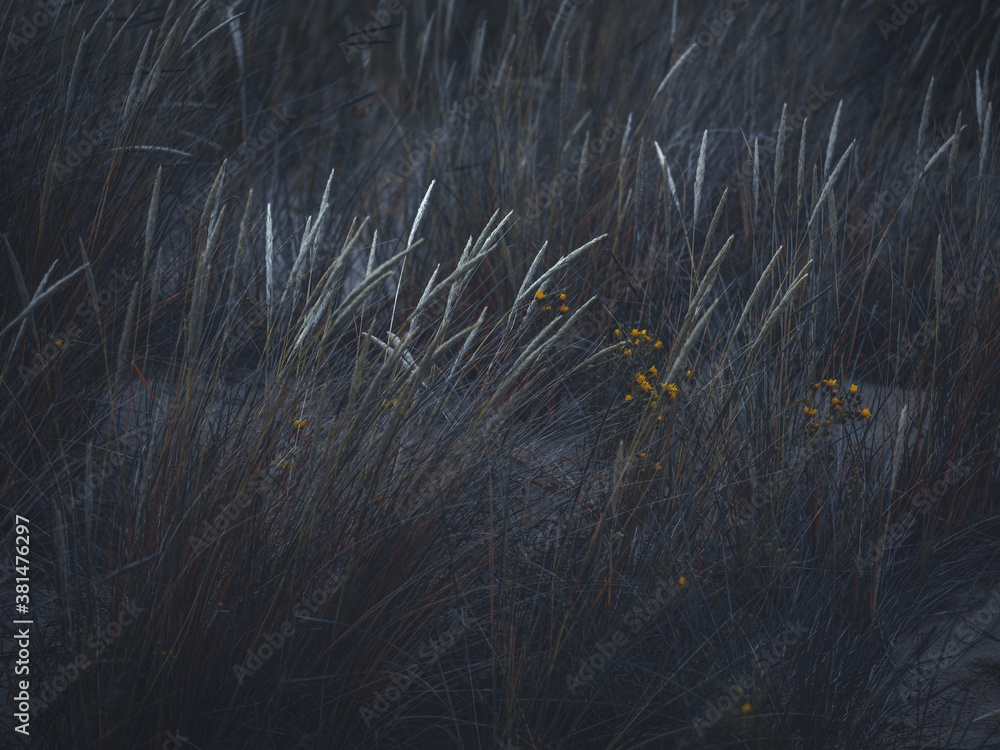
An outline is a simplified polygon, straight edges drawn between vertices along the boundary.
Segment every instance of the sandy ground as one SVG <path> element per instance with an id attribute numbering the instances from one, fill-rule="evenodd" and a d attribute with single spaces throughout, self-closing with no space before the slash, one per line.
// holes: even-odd
<path id="1" fill-rule="evenodd" d="M 966 589 L 960 587 L 954 596 L 936 613 L 922 622 L 915 632 L 895 646 L 892 659 L 904 675 L 896 694 L 905 707 L 887 727 L 882 741 L 887 747 L 903 739 L 901 746 L 919 748 L 1000 748 L 1000 583 L 992 586 L 980 584 Z"/>

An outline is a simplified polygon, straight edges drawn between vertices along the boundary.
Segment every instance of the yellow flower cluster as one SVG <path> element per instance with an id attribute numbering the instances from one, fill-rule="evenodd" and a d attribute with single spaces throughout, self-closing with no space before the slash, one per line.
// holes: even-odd
<path id="1" fill-rule="evenodd" d="M 558 300 L 559 304 L 556 307 L 559 313 L 566 314 L 570 309 L 566 302 L 568 296 L 564 293 L 560 293 L 558 296 Z M 534 300 L 541 302 L 545 300 L 548 294 L 542 289 L 538 289 L 534 296 Z M 540 308 L 544 312 L 551 312 L 553 309 L 553 303 L 546 303 Z"/>
<path id="2" fill-rule="evenodd" d="M 632 328 L 629 332 L 624 334 L 620 328 L 616 328 L 614 332 L 615 338 L 622 341 L 623 347 L 623 355 L 627 357 L 632 357 L 634 349 L 641 347 L 644 350 L 647 346 L 653 350 L 659 351 L 663 349 L 663 342 L 654 338 L 648 334 L 647 328 L 640 330 L 636 328 Z"/>
<path id="3" fill-rule="evenodd" d="M 871 419 L 871 412 L 868 408 L 860 409 L 855 408 L 860 406 L 861 398 L 858 385 L 852 384 L 847 390 L 847 394 L 843 396 L 838 396 L 839 390 L 837 379 L 822 379 L 811 387 L 818 393 L 822 390 L 829 390 L 829 411 L 825 418 L 825 424 L 839 423 L 858 418 Z M 820 414 L 820 404 L 816 401 L 812 404 L 806 403 L 803 407 L 803 413 L 808 417 L 814 417 Z M 819 420 L 808 423 L 810 427 L 820 427 Z"/>
<path id="4" fill-rule="evenodd" d="M 645 375 L 638 371 L 635 376 L 635 380 L 643 391 L 647 393 L 656 394 L 655 387 L 649 383 Z"/>
<path id="5" fill-rule="evenodd" d="M 662 391 L 657 391 L 657 385 L 655 379 L 659 373 L 656 366 L 652 365 L 645 371 L 637 371 L 634 376 L 634 380 L 643 392 L 651 396 L 653 405 L 656 406 L 656 401 L 661 394 L 666 395 L 672 403 L 679 393 L 679 389 L 677 385 L 673 383 L 659 383 L 659 387 Z M 625 396 L 625 401 L 631 401 L 634 397 L 630 394 Z M 657 418 L 662 421 L 662 416 Z M 649 381 L 652 376 L 653 382 Z"/>

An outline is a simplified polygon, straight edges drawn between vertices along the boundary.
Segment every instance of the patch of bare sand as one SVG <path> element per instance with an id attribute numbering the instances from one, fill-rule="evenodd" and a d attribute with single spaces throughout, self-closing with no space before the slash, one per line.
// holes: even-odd
<path id="1" fill-rule="evenodd" d="M 1000 583 L 975 585 L 972 592 L 958 590 L 941 610 L 922 621 L 915 631 L 899 642 L 893 652 L 893 659 L 903 675 L 896 689 L 896 696 L 902 704 L 888 724 L 880 744 L 887 747 L 946 748 L 961 750 L 976 748 L 1000 748 Z"/>

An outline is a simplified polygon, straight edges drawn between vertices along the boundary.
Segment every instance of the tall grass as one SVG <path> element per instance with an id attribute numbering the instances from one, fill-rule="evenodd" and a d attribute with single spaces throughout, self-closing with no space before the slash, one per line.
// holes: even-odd
<path id="1" fill-rule="evenodd" d="M 4 555 L 14 547 L 14 513 L 31 519 L 31 747 L 154 748 L 183 735 L 194 747 L 987 747 L 996 741 L 995 701 L 978 677 L 956 686 L 942 667 L 923 692 L 903 690 L 912 659 L 895 648 L 944 605 L 974 611 L 979 590 L 996 584 L 1000 263 L 992 102 L 1000 24 L 990 4 L 928 1 L 886 40 L 878 26 L 893 10 L 868 3 L 777 3 L 516 2 L 230 3 L 115 1 L 53 5 L 39 24 L 9 5 L 3 18 L 1 361 Z M 19 739 L 9 711 L 0 730 Z"/>

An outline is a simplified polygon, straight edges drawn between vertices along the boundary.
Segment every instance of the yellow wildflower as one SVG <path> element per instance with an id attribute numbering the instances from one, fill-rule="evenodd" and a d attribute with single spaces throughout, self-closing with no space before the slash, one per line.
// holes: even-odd
<path id="1" fill-rule="evenodd" d="M 631 400 L 633 398 L 631 394 L 627 394 L 624 400 L 627 402 Z"/>
<path id="2" fill-rule="evenodd" d="M 540 289 L 536 291 L 535 295 L 535 299 L 538 300 L 542 300 L 546 296 L 545 292 L 541 289 Z"/>
<path id="3" fill-rule="evenodd" d="M 674 383 L 670 383 L 665 386 L 666 390 L 670 397 L 671 401 L 675 399 L 679 391 L 678 387 Z"/>
<path id="4" fill-rule="evenodd" d="M 560 313 L 566 313 L 569 311 L 569 307 L 567 305 L 563 304 L 564 305 L 560 305 L 559 310 Z"/>
<path id="5" fill-rule="evenodd" d="M 552 306 L 550 305 L 546 305 L 542 307 L 542 311 L 547 312 L 551 311 L 552 310 Z"/>
<path id="6" fill-rule="evenodd" d="M 858 387 L 856 384 L 852 384 L 849 389 L 850 394 L 854 394 L 858 392 Z"/>
<path id="7" fill-rule="evenodd" d="M 866 409 L 862 409 L 860 413 L 862 417 L 866 419 L 870 419 L 871 417 L 871 413 L 869 409 L 865 408 Z"/>
<path id="8" fill-rule="evenodd" d="M 565 301 L 567 299 L 567 295 L 565 293 L 561 293 L 559 296 L 559 300 L 561 301 Z"/>
<path id="9" fill-rule="evenodd" d="M 644 458 L 646 457 L 646 453 L 645 452 L 641 452 L 638 454 L 640 458 Z"/>
<path id="10" fill-rule="evenodd" d="M 842 404 L 843 403 L 839 398 L 833 397 L 831 403 L 835 407 Z"/>
<path id="11" fill-rule="evenodd" d="M 688 369 L 686 372 L 686 373 L 685 377 L 689 379 L 692 377 L 692 370 Z"/>
<path id="12" fill-rule="evenodd" d="M 741 708 L 741 713 L 745 714 L 751 712 L 752 708 L 751 704 L 749 702 L 745 702 Z"/>
<path id="13" fill-rule="evenodd" d="M 826 386 L 832 388 L 837 386 L 837 380 L 835 379 L 827 379 L 823 380 L 823 382 Z"/>
<path id="14" fill-rule="evenodd" d="M 663 344 L 661 340 L 657 340 L 654 345 L 654 349 L 659 350 L 663 348 Z"/>
<path id="15" fill-rule="evenodd" d="M 658 375 L 658 371 L 655 365 L 654 365 L 649 368 L 649 372 L 655 377 Z"/>
<path id="16" fill-rule="evenodd" d="M 685 586 L 687 582 L 687 581 L 686 577 L 682 576 L 678 578 L 678 582 L 680 586 Z"/>
<path id="17" fill-rule="evenodd" d="M 634 338 L 638 338 L 639 334 L 640 336 L 638 329 L 634 328 L 631 331 L 631 336 Z"/>
<path id="18" fill-rule="evenodd" d="M 621 332 L 619 328 L 616 328 L 614 334 L 616 338 L 621 336 Z"/>
<path id="19" fill-rule="evenodd" d="M 654 465 L 654 469 L 657 470 L 661 469 L 661 462 L 656 462 Z"/>
<path id="20" fill-rule="evenodd" d="M 299 430 L 306 426 L 308 420 L 305 418 L 300 418 L 294 420 L 292 424 L 295 429 Z"/>
<path id="21" fill-rule="evenodd" d="M 817 414 L 818 410 L 817 409 L 806 406 L 805 408 L 804 406 L 804 413 L 809 416 L 813 416 Z"/>

